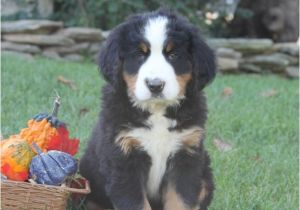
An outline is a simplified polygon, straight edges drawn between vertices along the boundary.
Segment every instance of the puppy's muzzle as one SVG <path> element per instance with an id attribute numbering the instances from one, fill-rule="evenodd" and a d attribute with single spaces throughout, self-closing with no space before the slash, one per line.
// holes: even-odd
<path id="1" fill-rule="evenodd" d="M 165 82 L 158 78 L 154 78 L 156 79 L 146 79 L 145 82 L 147 86 L 151 92 L 151 93 L 156 95 L 160 94 L 163 90 L 165 85 Z"/>

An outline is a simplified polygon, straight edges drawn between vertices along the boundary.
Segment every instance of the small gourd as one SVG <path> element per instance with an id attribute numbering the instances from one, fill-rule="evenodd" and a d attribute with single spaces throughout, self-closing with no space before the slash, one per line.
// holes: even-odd
<path id="1" fill-rule="evenodd" d="M 31 161 L 35 154 L 30 146 L 27 142 L 26 140 L 22 139 L 18 135 L 14 135 L 12 136 L 11 136 L 7 139 L 1 141 L 0 153 L 1 155 L 1 174 L 5 175 L 8 179 L 18 181 L 24 181 L 28 179 L 29 171 L 29 166 Z"/>
<path id="2" fill-rule="evenodd" d="M 36 143 L 34 142 L 32 145 L 38 154 L 38 155 L 33 158 L 31 162 L 29 171 L 31 179 L 35 180 L 37 183 L 42 184 L 55 185 L 59 185 L 63 183 L 67 177 L 74 175 L 77 171 L 78 165 L 77 160 L 70 155 L 64 152 L 53 150 L 46 152 L 48 153 L 43 153 Z"/>
<path id="3" fill-rule="evenodd" d="M 55 99 L 52 114 L 42 113 L 37 115 L 32 119 L 28 120 L 28 127 L 22 129 L 19 135 L 24 139 L 31 145 L 34 141 L 43 151 L 53 150 L 57 150 L 65 152 L 69 154 L 74 155 L 77 153 L 79 144 L 79 139 L 73 138 L 72 140 L 69 136 L 69 132 L 65 123 L 59 120 L 57 117 L 60 105 L 60 98 L 59 96 Z"/>

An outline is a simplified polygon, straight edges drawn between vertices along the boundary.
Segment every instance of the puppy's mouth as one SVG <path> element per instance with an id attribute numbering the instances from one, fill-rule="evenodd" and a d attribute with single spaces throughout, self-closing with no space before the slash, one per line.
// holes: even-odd
<path id="1" fill-rule="evenodd" d="M 151 96 L 150 101 L 151 99 L 156 100 L 166 100 L 164 95 L 161 93 L 152 93 Z"/>
<path id="2" fill-rule="evenodd" d="M 127 85 L 127 93 L 131 102 L 132 102 L 133 106 L 146 110 L 151 110 L 155 107 L 165 108 L 169 106 L 175 106 L 179 104 L 180 100 L 184 98 L 184 94 L 178 90 L 175 86 L 173 90 L 168 83 L 163 82 L 162 86 L 155 79 L 151 82 L 143 82 L 138 84 L 136 76 L 131 76 L 124 73 L 124 79 Z"/>
<path id="3" fill-rule="evenodd" d="M 137 100 L 137 98 L 135 97 L 131 98 L 133 105 L 144 110 L 147 110 L 151 112 L 155 112 L 158 110 L 164 110 L 168 107 L 172 106 L 176 106 L 180 104 L 180 101 L 185 97 L 183 96 L 179 96 L 173 99 L 168 99 L 162 94 L 155 94 L 150 97 L 150 98 L 143 100 Z"/>

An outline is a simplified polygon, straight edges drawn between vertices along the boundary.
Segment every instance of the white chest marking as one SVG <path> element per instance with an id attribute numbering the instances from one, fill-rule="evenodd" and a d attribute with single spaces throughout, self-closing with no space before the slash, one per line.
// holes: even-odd
<path id="1" fill-rule="evenodd" d="M 148 123 L 151 125 L 151 129 L 139 128 L 131 131 L 127 134 L 137 139 L 140 143 L 142 149 L 146 151 L 151 158 L 152 163 L 148 177 L 147 188 L 147 192 L 151 197 L 155 197 L 159 189 L 160 184 L 166 169 L 166 165 L 168 157 L 179 149 L 181 145 L 181 143 L 177 132 L 171 132 L 167 129 L 172 126 L 173 121 L 163 116 L 163 113 L 155 113 L 149 117 Z"/>
<path id="2" fill-rule="evenodd" d="M 157 111 L 150 116 L 147 122 L 151 127 L 151 129 L 141 128 L 133 129 L 126 134 L 140 142 L 141 149 L 147 152 L 147 153 L 151 158 L 152 164 L 149 172 L 147 184 L 147 192 L 149 197 L 155 198 L 158 194 L 159 189 L 161 182 L 166 170 L 166 166 L 168 158 L 182 147 L 187 136 L 195 131 L 195 127 L 188 129 L 182 130 L 181 132 L 175 131 L 169 131 L 168 128 L 176 126 L 176 121 L 169 119 L 164 116 L 164 111 Z"/>

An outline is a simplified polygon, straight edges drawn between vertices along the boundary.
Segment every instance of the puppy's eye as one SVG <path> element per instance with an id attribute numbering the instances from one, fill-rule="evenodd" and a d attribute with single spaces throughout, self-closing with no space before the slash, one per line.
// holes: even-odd
<path id="1" fill-rule="evenodd" d="M 167 56 L 169 60 L 173 60 L 177 58 L 177 54 L 173 52 L 170 52 Z"/>
<path id="2" fill-rule="evenodd" d="M 149 54 L 149 52 L 145 52 L 141 50 L 138 52 L 138 57 L 142 59 L 145 59 Z"/>
<path id="3" fill-rule="evenodd" d="M 140 55 L 147 56 L 148 55 L 150 50 L 149 49 L 145 43 L 140 43 L 139 46 L 138 50 Z"/>
<path id="4" fill-rule="evenodd" d="M 164 52 L 168 60 L 170 60 L 170 61 L 175 59 L 177 56 L 176 52 L 175 54 L 176 51 L 174 43 L 171 41 L 169 41 L 166 46 L 164 50 Z"/>

